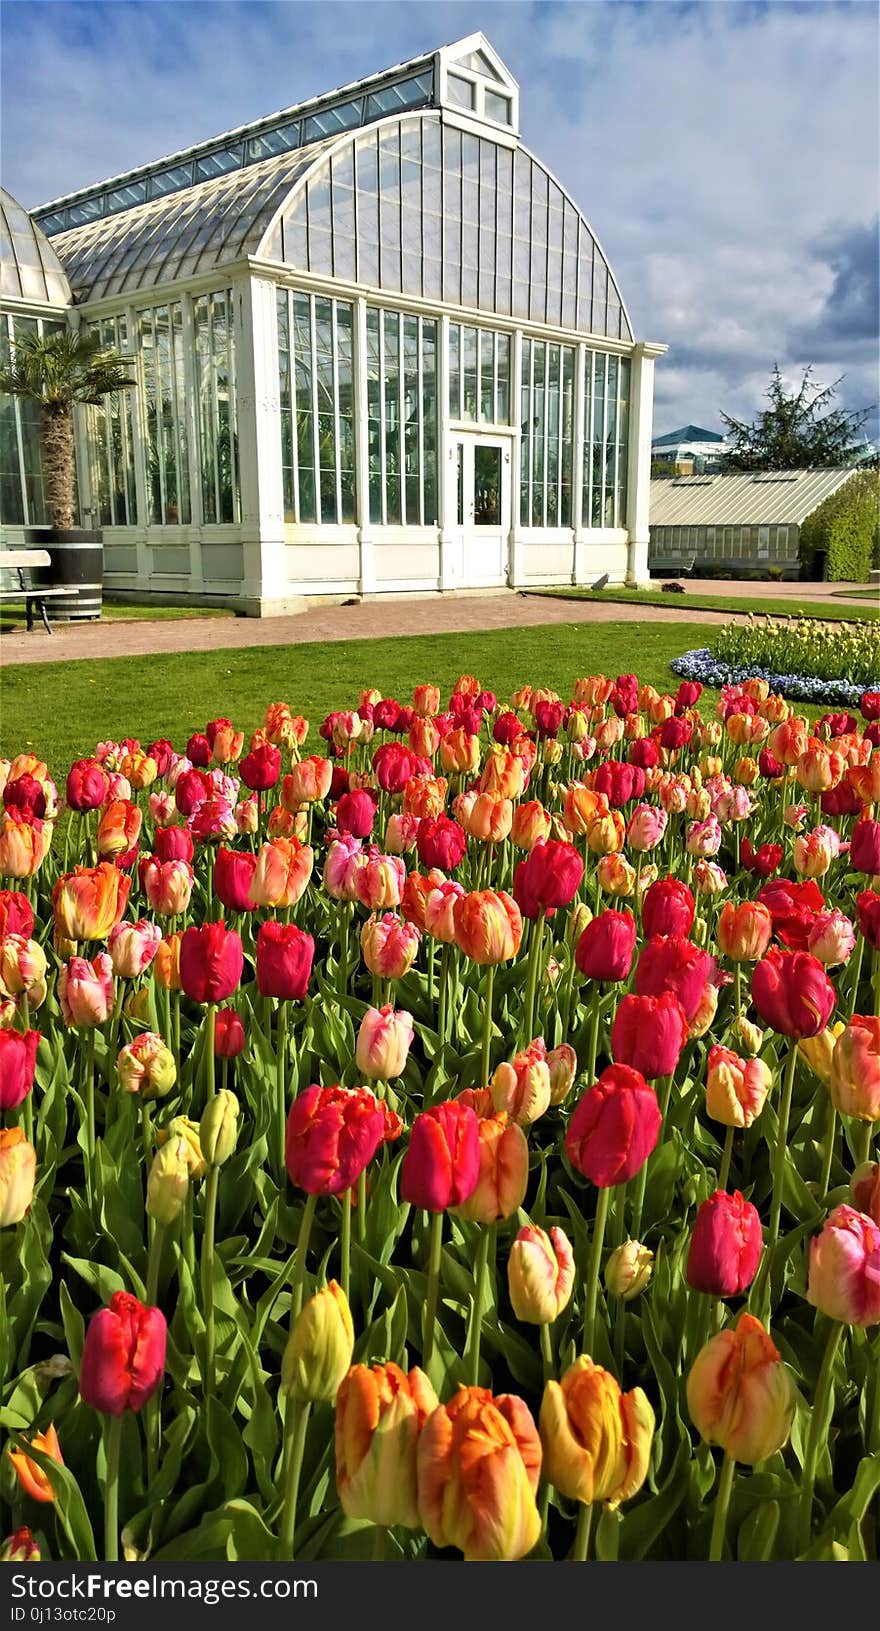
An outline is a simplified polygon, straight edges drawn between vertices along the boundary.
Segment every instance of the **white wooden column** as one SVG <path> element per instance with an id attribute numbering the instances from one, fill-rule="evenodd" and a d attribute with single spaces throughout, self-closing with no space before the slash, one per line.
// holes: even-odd
<path id="1" fill-rule="evenodd" d="M 523 451 L 522 400 L 522 331 L 518 328 L 513 335 L 510 388 L 511 422 L 517 428 L 513 440 L 510 478 L 512 487 L 511 500 L 511 515 L 508 550 L 508 586 L 514 589 L 520 580 L 522 568 L 520 531 L 521 519 L 521 476 Z"/>
<path id="2" fill-rule="evenodd" d="M 258 616 L 267 610 L 281 611 L 292 598 L 286 572 L 276 298 L 275 285 L 268 280 L 247 276 L 234 286 L 233 298 L 236 327 L 236 343 L 243 572 L 241 594 Z"/>
<path id="3" fill-rule="evenodd" d="M 653 393 L 654 359 L 665 354 L 666 346 L 639 343 L 634 349 L 631 360 L 631 397 L 628 454 L 628 484 L 626 522 L 628 533 L 626 583 L 631 584 L 647 584 L 649 580 L 648 557 L 651 444 L 653 419 Z"/>
<path id="4" fill-rule="evenodd" d="M 136 382 L 135 388 L 128 394 L 131 408 L 132 453 L 134 469 L 136 523 L 135 538 L 138 589 L 149 589 L 151 561 L 146 529 L 149 524 L 149 502 L 147 468 L 147 443 L 142 360 L 139 339 L 137 314 L 132 306 L 125 311 L 127 346 L 132 355 Z"/>
<path id="5" fill-rule="evenodd" d="M 202 541 L 203 510 L 201 476 L 200 433 L 198 409 L 198 376 L 196 350 L 196 339 L 192 296 L 185 291 L 181 297 L 183 348 L 184 396 L 183 412 L 188 448 L 188 470 L 191 520 L 189 529 L 190 589 L 194 592 L 201 592 L 203 586 Z"/>
<path id="6" fill-rule="evenodd" d="M 449 391 L 449 343 L 450 321 L 448 316 L 441 316 L 437 323 L 438 341 L 436 374 L 437 396 L 437 478 L 438 530 L 438 586 L 441 591 L 454 586 L 451 577 L 449 555 L 456 515 L 450 513 L 450 499 L 451 481 L 449 464 L 451 454 Z"/>
<path id="7" fill-rule="evenodd" d="M 573 419 L 572 514 L 573 536 L 574 541 L 572 571 L 572 583 L 578 585 L 585 581 L 587 570 L 587 553 L 588 535 L 583 525 L 583 490 L 585 411 L 585 387 L 587 351 L 585 345 L 579 344 L 576 351 L 575 396 Z"/>
<path id="8" fill-rule="evenodd" d="M 365 297 L 358 297 L 354 304 L 353 356 L 355 403 L 354 422 L 356 482 L 356 515 L 358 526 L 359 564 L 359 592 L 363 595 L 375 590 L 374 545 L 369 514 L 369 416 L 368 393 L 367 305 Z"/>

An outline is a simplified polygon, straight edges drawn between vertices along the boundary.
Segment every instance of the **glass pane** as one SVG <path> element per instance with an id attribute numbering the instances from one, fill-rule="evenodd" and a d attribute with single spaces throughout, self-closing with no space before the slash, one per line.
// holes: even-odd
<path id="1" fill-rule="evenodd" d="M 450 72 L 447 76 L 447 101 L 454 106 L 469 110 L 473 109 L 475 102 L 475 87 L 472 82 L 460 76 Z"/>
<path id="2" fill-rule="evenodd" d="M 478 334 L 476 328 L 466 327 L 462 330 L 463 340 L 463 419 L 477 421 L 477 356 Z"/>
<path id="3" fill-rule="evenodd" d="M 487 88 L 484 93 L 484 110 L 487 117 L 500 123 L 507 125 L 511 124 L 511 100 L 507 97 Z"/>
<path id="4" fill-rule="evenodd" d="M 501 516 L 502 449 L 478 444 L 474 448 L 474 525 L 479 526 L 501 526 Z"/>
<path id="5" fill-rule="evenodd" d="M 480 419 L 487 423 L 493 423 L 495 418 L 494 407 L 494 334 L 489 331 L 480 331 L 479 338 L 480 382 Z"/>

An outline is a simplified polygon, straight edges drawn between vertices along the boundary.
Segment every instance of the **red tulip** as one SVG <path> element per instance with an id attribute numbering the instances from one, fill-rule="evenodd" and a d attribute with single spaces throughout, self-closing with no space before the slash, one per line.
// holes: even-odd
<path id="1" fill-rule="evenodd" d="M 816 1036 L 825 1029 L 835 1007 L 836 997 L 835 989 L 818 959 L 804 951 L 781 951 L 773 947 L 764 959 L 756 964 L 752 979 L 752 1000 L 761 1019 L 777 1032 L 793 1038 L 804 1039 Z"/>
<path id="2" fill-rule="evenodd" d="M 762 886 L 757 898 L 770 911 L 774 934 L 784 944 L 794 949 L 805 950 L 816 914 L 826 909 L 826 904 L 820 888 L 813 878 L 793 883 L 785 879 L 775 879 Z"/>
<path id="3" fill-rule="evenodd" d="M 307 994 L 315 947 L 313 937 L 294 925 L 281 924 L 273 919 L 261 924 L 256 943 L 256 970 L 257 986 L 261 995 L 284 1000 L 302 1001 Z"/>
<path id="4" fill-rule="evenodd" d="M 295 1099 L 288 1113 L 285 1148 L 285 1164 L 290 1181 L 310 1194 L 338 1194 L 352 1188 L 386 1136 L 386 1117 L 383 1105 L 365 1088 L 345 1089 L 339 1086 L 313 1086 L 309 1087 Z"/>
<path id="5" fill-rule="evenodd" d="M 657 1143 L 662 1119 L 655 1092 L 640 1072 L 623 1065 L 615 1064 L 608 1068 L 578 1102 L 566 1134 L 566 1152 L 573 1166 L 597 1186 L 603 1188 L 626 1182 L 638 1173 Z"/>
<path id="6" fill-rule="evenodd" d="M 662 747 L 669 751 L 675 751 L 689 744 L 693 734 L 693 725 L 690 720 L 682 717 L 671 716 L 662 723 L 659 730 L 659 740 Z"/>
<path id="7" fill-rule="evenodd" d="M 439 1212 L 467 1201 L 475 1190 L 480 1172 L 480 1146 L 478 1117 L 472 1108 L 458 1101 L 446 1101 L 418 1114 L 415 1119 L 400 1173 L 400 1195 L 403 1200 L 433 1212 Z"/>
<path id="8" fill-rule="evenodd" d="M 18 1108 L 32 1090 L 38 1045 L 41 1038 L 39 1032 L 30 1029 L 24 1033 L 4 1028 L 0 1033 L 0 1111 Z"/>
<path id="9" fill-rule="evenodd" d="M 855 823 L 851 832 L 849 860 L 852 867 L 857 871 L 873 876 L 880 874 L 880 822 L 863 818 Z"/>
<path id="10" fill-rule="evenodd" d="M 193 814 L 198 805 L 214 794 L 214 784 L 203 769 L 194 768 L 183 772 L 178 776 L 174 786 L 175 800 L 179 812 L 186 819 Z"/>
<path id="11" fill-rule="evenodd" d="M 620 1001 L 613 1021 L 611 1047 L 614 1062 L 635 1068 L 649 1079 L 672 1075 L 677 1067 L 688 1033 L 688 1021 L 680 1001 L 672 992 L 666 992 L 658 997 L 627 995 Z"/>
<path id="12" fill-rule="evenodd" d="M 191 926 L 183 933 L 180 946 L 180 974 L 181 986 L 186 995 L 196 1002 L 207 1003 L 223 1003 L 238 987 L 243 968 L 243 951 L 240 936 L 234 931 L 228 930 L 223 921 L 208 923 L 200 927 Z"/>
<path id="13" fill-rule="evenodd" d="M 194 854 L 194 842 L 190 833 L 184 827 L 172 826 L 157 828 L 154 835 L 153 846 L 155 858 L 162 863 L 180 859 L 191 864 Z"/>
<path id="14" fill-rule="evenodd" d="M 368 791 L 361 789 L 343 793 L 339 799 L 336 808 L 335 824 L 338 831 L 361 839 L 370 836 L 375 820 L 376 804 Z"/>
<path id="15" fill-rule="evenodd" d="M 46 798 L 45 791 L 41 783 L 28 773 L 24 772 L 16 778 L 7 780 L 2 792 L 2 802 L 5 809 L 15 808 L 26 811 L 41 820 L 46 814 Z"/>
<path id="16" fill-rule="evenodd" d="M 875 950 L 880 950 L 880 894 L 874 891 L 863 891 L 856 898 L 856 914 L 859 931 L 867 943 Z"/>
<path id="17" fill-rule="evenodd" d="M 412 775 L 430 773 L 430 763 L 407 747 L 399 743 L 385 743 L 378 747 L 373 755 L 373 769 L 380 788 L 389 793 L 400 793 Z"/>
<path id="18" fill-rule="evenodd" d="M 583 860 L 572 844 L 552 840 L 537 842 L 526 857 L 515 867 L 513 883 L 513 896 L 523 915 L 531 920 L 550 914 L 557 908 L 569 905 L 580 886 L 584 870 Z"/>
<path id="19" fill-rule="evenodd" d="M 635 989 L 639 996 L 659 996 L 669 991 L 679 999 L 689 1022 L 695 1017 L 708 985 L 712 983 L 716 970 L 716 963 L 713 957 L 682 935 L 659 935 L 649 940 L 640 953 L 636 971 Z"/>
<path id="20" fill-rule="evenodd" d="M 768 878 L 777 871 L 782 862 L 784 853 L 781 845 L 770 843 L 764 843 L 756 850 L 747 836 L 742 839 L 740 854 L 741 863 L 749 870 L 763 877 Z M 779 767 L 780 771 L 785 767 Z"/>
<path id="21" fill-rule="evenodd" d="M 602 912 L 585 927 L 578 940 L 575 951 L 576 966 L 583 975 L 594 980 L 617 982 L 627 978 L 631 969 L 636 939 L 636 923 L 631 911 L 609 909 Z"/>
<path id="22" fill-rule="evenodd" d="M 246 1042 L 242 1019 L 236 1010 L 232 1008 L 218 1009 L 215 1017 L 214 1040 L 214 1052 L 216 1057 L 229 1059 L 237 1057 L 244 1049 Z"/>
<path id="23" fill-rule="evenodd" d="M 649 940 L 660 935 L 688 936 L 693 924 L 695 913 L 694 895 L 686 883 L 668 875 L 652 883 L 645 893 L 642 903 L 642 928 L 645 938 Z"/>
<path id="24" fill-rule="evenodd" d="M 761 1221 L 757 1209 L 736 1190 L 731 1194 L 719 1189 L 699 1206 L 691 1239 L 686 1271 L 687 1280 L 692 1289 L 721 1298 L 739 1295 L 747 1289 L 755 1275 L 763 1246 Z"/>
<path id="25" fill-rule="evenodd" d="M 252 912 L 255 908 L 249 893 L 257 863 L 257 857 L 252 851 L 236 851 L 219 846 L 217 850 L 214 869 L 214 890 L 222 905 L 228 910 Z"/>
<path id="26" fill-rule="evenodd" d="M 206 734 L 194 733 L 187 742 L 186 749 L 186 756 L 195 768 L 206 768 L 211 762 L 211 744 Z"/>
<path id="27" fill-rule="evenodd" d="M 862 695 L 860 701 L 860 709 L 863 718 L 869 721 L 880 719 L 880 691 L 865 691 Z"/>
<path id="28" fill-rule="evenodd" d="M 11 935 L 18 935 L 27 940 L 31 938 L 34 925 L 34 913 L 25 895 L 19 891 L 0 888 L 0 941 Z"/>
<path id="29" fill-rule="evenodd" d="M 419 859 L 425 867 L 439 869 L 447 873 L 453 871 L 463 859 L 467 846 L 467 837 L 459 823 L 443 814 L 436 818 L 426 817 L 420 820 L 416 840 L 416 847 Z"/>
<path id="30" fill-rule="evenodd" d="M 119 1417 L 127 1409 L 139 1411 L 161 1384 L 165 1363 L 167 1329 L 165 1317 L 157 1307 L 147 1307 L 128 1292 L 115 1292 L 111 1298 L 109 1306 L 99 1311 L 91 1321 L 87 1330 L 80 1363 L 79 1390 L 84 1403 L 105 1414 Z"/>
<path id="31" fill-rule="evenodd" d="M 593 791 L 606 795 L 609 805 L 613 808 L 622 808 L 632 800 L 641 798 L 645 789 L 645 771 L 636 763 L 608 760 L 599 765 L 593 776 Z"/>
<path id="32" fill-rule="evenodd" d="M 245 786 L 254 791 L 265 791 L 275 786 L 279 780 L 281 765 L 281 754 L 279 748 L 269 742 L 265 742 L 252 749 L 240 762 L 238 768 L 240 777 Z"/>
<path id="33" fill-rule="evenodd" d="M 96 759 L 85 759 L 74 762 L 68 774 L 66 786 L 66 800 L 71 809 L 82 812 L 97 809 L 108 799 L 110 785 L 109 778 L 102 765 Z"/>

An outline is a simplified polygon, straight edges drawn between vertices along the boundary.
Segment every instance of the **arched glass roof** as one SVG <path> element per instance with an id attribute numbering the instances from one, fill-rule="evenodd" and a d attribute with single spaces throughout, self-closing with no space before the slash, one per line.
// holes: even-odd
<path id="1" fill-rule="evenodd" d="M 405 115 L 342 137 L 338 135 L 206 182 L 182 192 L 57 235 L 53 240 L 79 302 L 150 288 L 250 256 L 377 288 L 627 341 L 633 333 L 616 282 L 585 218 L 544 166 L 528 152 L 457 128 L 435 112 Z"/>
<path id="2" fill-rule="evenodd" d="M 57 253 L 23 207 L 5 190 L 0 187 L 0 296 L 39 305 L 68 306 L 71 302 L 70 287 Z"/>

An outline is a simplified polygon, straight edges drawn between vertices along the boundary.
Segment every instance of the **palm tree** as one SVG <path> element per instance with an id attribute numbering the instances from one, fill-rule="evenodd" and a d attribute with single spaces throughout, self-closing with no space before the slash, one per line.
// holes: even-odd
<path id="1" fill-rule="evenodd" d="M 48 506 L 54 528 L 63 531 L 71 530 L 74 525 L 74 405 L 99 405 L 106 395 L 134 386 L 135 380 L 126 372 L 129 360 L 102 345 L 95 331 L 65 329 L 41 336 L 34 333 L 16 341 L 10 366 L 0 370 L 0 391 L 35 402 L 39 412 L 44 476 Z"/>

